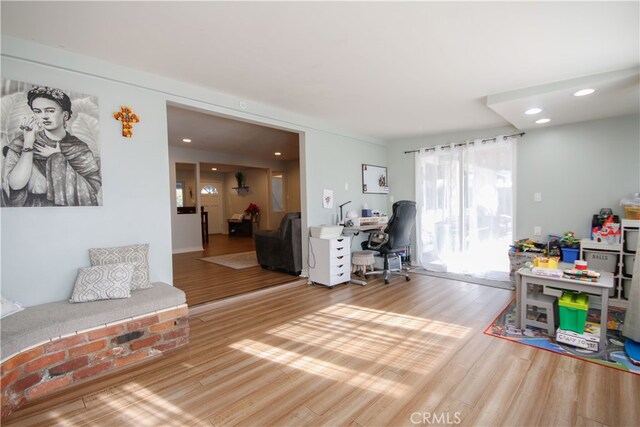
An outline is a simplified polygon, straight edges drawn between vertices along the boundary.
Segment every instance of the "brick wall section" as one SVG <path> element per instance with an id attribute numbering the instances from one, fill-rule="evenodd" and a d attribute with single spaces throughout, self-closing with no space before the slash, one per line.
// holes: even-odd
<path id="1" fill-rule="evenodd" d="M 70 385 L 89 380 L 94 377 L 159 355 L 163 352 L 177 348 L 188 343 L 189 333 L 188 310 L 186 304 L 171 309 L 136 318 L 130 319 L 48 342 L 19 353 L 3 362 L 0 369 L 2 390 L 1 401 L 2 406 L 1 417 L 3 419 L 28 401 Z"/>

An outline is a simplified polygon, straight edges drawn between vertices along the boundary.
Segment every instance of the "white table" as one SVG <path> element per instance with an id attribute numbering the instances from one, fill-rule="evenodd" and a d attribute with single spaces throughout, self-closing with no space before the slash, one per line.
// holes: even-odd
<path id="1" fill-rule="evenodd" d="M 606 337 L 608 318 L 608 306 L 609 290 L 613 288 L 613 274 L 606 272 L 600 272 L 601 276 L 598 282 L 590 282 L 571 279 L 550 277 L 539 275 L 532 273 L 530 269 L 522 268 L 516 273 L 516 328 L 522 328 L 522 325 L 526 325 L 526 319 L 528 288 L 528 284 L 539 285 L 544 288 L 549 287 L 557 289 L 576 291 L 600 296 L 602 301 L 601 305 L 600 328 L 600 341 L 598 347 L 599 351 L 603 350 L 606 346 L 607 341 Z"/>

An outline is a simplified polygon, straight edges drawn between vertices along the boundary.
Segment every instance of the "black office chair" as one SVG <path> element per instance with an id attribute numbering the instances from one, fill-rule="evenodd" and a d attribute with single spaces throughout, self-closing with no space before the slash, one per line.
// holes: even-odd
<path id="1" fill-rule="evenodd" d="M 366 242 L 366 249 L 376 250 L 383 255 L 384 262 L 384 266 L 382 271 L 365 272 L 365 277 L 376 274 L 383 274 L 385 283 L 388 284 L 391 274 L 401 275 L 405 277 L 406 281 L 410 281 L 410 276 L 400 271 L 392 271 L 389 267 L 389 254 L 393 254 L 407 249 L 411 242 L 411 237 L 412 231 L 415 225 L 416 213 L 416 202 L 403 200 L 394 203 L 392 216 L 383 232 L 375 233 L 370 233 L 368 242 Z"/>

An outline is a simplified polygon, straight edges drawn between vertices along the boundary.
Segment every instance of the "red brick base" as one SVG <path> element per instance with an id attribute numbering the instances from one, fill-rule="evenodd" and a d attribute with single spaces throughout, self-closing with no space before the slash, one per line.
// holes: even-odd
<path id="1" fill-rule="evenodd" d="M 1 401 L 1 418 L 3 419 L 28 401 L 60 389 L 66 386 L 88 380 L 95 376 L 100 375 L 161 354 L 165 351 L 177 348 L 188 343 L 189 333 L 188 310 L 186 304 L 174 308 L 92 329 L 42 344 L 19 353 L 3 362 L 0 369 L 2 390 Z"/>

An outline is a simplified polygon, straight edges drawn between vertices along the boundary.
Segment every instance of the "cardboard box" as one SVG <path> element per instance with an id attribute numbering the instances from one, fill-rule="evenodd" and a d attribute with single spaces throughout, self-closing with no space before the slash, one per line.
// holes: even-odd
<path id="1" fill-rule="evenodd" d="M 588 321 L 585 326 L 585 331 L 581 334 L 573 331 L 558 329 L 556 333 L 556 339 L 558 342 L 593 351 L 597 351 L 600 340 L 600 325 Z"/>
<path id="2" fill-rule="evenodd" d="M 344 226 L 338 225 L 321 225 L 319 226 L 314 226 L 310 227 L 310 231 L 311 237 L 317 238 L 328 239 L 338 238 L 341 234 Z"/>

